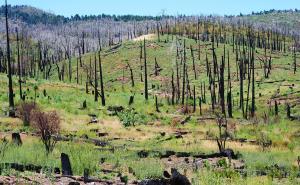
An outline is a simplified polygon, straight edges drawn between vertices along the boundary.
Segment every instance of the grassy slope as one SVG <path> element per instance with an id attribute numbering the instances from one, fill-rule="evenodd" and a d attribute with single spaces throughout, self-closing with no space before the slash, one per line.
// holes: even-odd
<path id="1" fill-rule="evenodd" d="M 246 19 L 248 19 L 254 22 L 260 22 L 268 24 L 273 23 L 277 23 L 282 24 L 282 23 L 286 24 L 289 28 L 295 28 L 299 27 L 299 23 L 300 13 L 298 12 L 283 12 L 277 13 L 279 12 L 272 12 L 274 13 L 270 13 L 263 15 L 255 15 L 247 16 Z"/>
<path id="2" fill-rule="evenodd" d="M 66 152 L 70 154 L 76 174 L 83 174 L 83 167 L 88 167 L 92 170 L 94 175 L 101 175 L 98 171 L 102 166 L 97 165 L 99 158 L 103 157 L 107 158 L 107 163 L 111 164 L 124 173 L 128 172 L 128 166 L 133 168 L 137 178 L 142 178 L 154 176 L 160 176 L 163 169 L 161 161 L 154 157 L 139 159 L 134 151 L 143 149 L 156 150 L 164 150 L 187 151 L 197 153 L 209 153 L 217 150 L 217 146 L 214 142 L 198 140 L 209 135 L 216 135 L 217 129 L 214 122 L 208 121 L 199 122 L 195 119 L 199 116 L 198 110 L 188 125 L 172 125 L 174 117 L 183 117 L 177 111 L 181 106 L 170 107 L 164 97 L 158 99 L 164 104 L 160 109 L 162 113 L 155 113 L 154 98 L 150 95 L 150 100 L 145 102 L 142 94 L 143 86 L 139 79 L 139 42 L 125 42 L 115 53 L 107 48 L 102 52 L 104 69 L 105 86 L 108 105 L 120 105 L 128 107 L 129 96 L 135 93 L 135 102 L 132 106 L 143 118 L 140 122 L 147 122 L 147 125 L 141 124 L 136 127 L 124 128 L 116 117 L 111 117 L 107 115 L 106 109 L 100 106 L 100 102 L 95 103 L 91 94 L 85 94 L 85 74 L 80 70 L 83 80 L 83 84 L 65 83 L 57 81 L 56 71 L 54 71 L 51 81 L 28 79 L 24 87 L 29 99 L 35 97 L 33 88 L 36 84 L 39 88 L 37 102 L 46 110 L 55 109 L 61 114 L 63 134 L 73 134 L 79 136 L 86 134 L 90 137 L 97 138 L 96 134 L 89 130 L 97 128 L 102 132 L 108 132 L 110 136 L 103 138 L 118 146 L 126 146 L 115 150 L 114 156 L 108 151 L 97 152 L 92 145 L 68 143 L 62 142 L 49 157 L 42 155 L 43 151 L 42 145 L 34 138 L 29 138 L 21 148 L 10 147 L 9 151 L 2 161 L 11 161 L 25 163 L 46 164 L 52 166 L 59 166 L 59 152 Z M 276 82 L 272 84 L 265 83 L 257 84 L 257 111 L 259 125 L 247 124 L 240 124 L 241 112 L 236 108 L 234 113 L 236 119 L 230 120 L 230 124 L 237 129 L 231 131 L 236 138 L 258 139 L 261 132 L 265 133 L 273 140 L 273 147 L 266 153 L 261 151 L 260 147 L 255 145 L 229 142 L 227 146 L 242 153 L 248 168 L 258 168 L 275 163 L 290 167 L 296 164 L 296 157 L 300 150 L 299 145 L 299 123 L 285 120 L 284 99 L 280 106 L 280 120 L 270 117 L 269 124 L 263 124 L 261 118 L 264 112 L 268 112 L 268 101 L 280 88 L 280 94 L 287 94 L 299 91 L 299 72 L 295 75 L 289 70 L 285 70 L 277 67 L 291 68 L 292 61 L 291 54 L 273 54 L 273 69 L 269 79 L 262 79 L 263 74 L 258 61 L 256 62 L 257 74 L 256 80 L 263 82 L 267 81 L 284 80 L 283 82 Z M 157 43 L 156 40 L 147 41 L 147 50 L 149 74 L 153 73 L 155 56 L 163 70 L 160 77 L 151 76 L 149 86 L 151 95 L 169 91 L 170 83 L 171 66 L 175 66 L 176 46 L 170 35 L 170 41 Z M 201 61 L 196 60 L 197 67 L 198 80 L 192 80 L 193 77 L 190 52 L 188 52 L 189 74 L 192 84 L 195 84 L 199 93 L 199 85 L 201 81 L 207 81 L 205 69 L 205 47 L 201 51 Z M 0 116 L 0 127 L 2 131 L 27 130 L 18 119 L 11 119 Z M 1 74 L 0 79 L 0 100 L 2 109 L 7 109 L 8 101 L 6 91 L 7 81 L 6 75 Z M 169 141 L 157 142 L 165 138 L 160 136 L 160 132 L 166 132 L 168 136 L 178 130 L 185 130 L 193 132 L 182 139 L 173 139 Z M 131 88 L 129 72 L 124 70 L 127 61 L 134 69 L 134 75 L 136 84 L 136 88 Z M 293 95 L 288 95 L 289 101 L 294 102 L 293 114 L 299 113 L 300 105 L 294 101 L 299 100 L 299 92 Z M 100 124 L 88 125 L 88 113 L 94 113 L 100 118 Z M 231 70 L 235 72 L 235 56 L 228 44 L 225 48 L 230 48 Z M 238 100 L 238 81 L 234 81 L 233 90 L 236 103 Z M 83 62 L 88 65 L 91 56 L 93 61 L 93 54 L 86 54 Z M 87 100 L 88 107 L 85 111 L 79 109 L 84 100 Z M 73 58 L 73 77 L 76 76 L 76 60 Z M 196 49 L 196 42 L 187 39 L 187 46 L 193 45 Z M 219 61 L 223 48 L 221 44 L 217 50 Z M 152 89 L 152 84 L 163 85 L 159 88 Z M 14 79 L 15 92 L 17 92 L 17 80 Z M 45 98 L 43 94 L 44 89 L 48 92 Z M 210 116 L 210 112 L 204 111 L 206 116 Z M 16 101 L 18 102 L 18 93 L 16 93 Z M 115 141 L 111 138 L 122 138 Z M 257 56 L 262 53 L 259 49 Z M 211 58 L 210 51 L 207 57 Z M 294 84 L 293 90 L 289 87 Z M 204 105 L 205 110 L 209 105 Z M 76 82 L 74 77 L 71 81 Z M 262 96 L 258 97 L 259 92 Z"/>

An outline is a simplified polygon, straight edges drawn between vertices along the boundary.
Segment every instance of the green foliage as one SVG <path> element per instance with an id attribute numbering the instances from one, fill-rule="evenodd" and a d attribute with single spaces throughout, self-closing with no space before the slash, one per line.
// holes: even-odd
<path id="1" fill-rule="evenodd" d="M 135 112 L 131 109 L 127 110 L 125 110 L 121 112 L 120 111 L 117 115 L 125 127 L 134 126 L 135 126 L 136 120 L 137 122 L 137 117 Z"/>
<path id="2" fill-rule="evenodd" d="M 228 166 L 227 162 L 225 158 L 220 159 L 217 163 L 217 166 L 225 168 L 229 167 Z"/>
<path id="3" fill-rule="evenodd" d="M 126 109 L 116 114 L 124 126 L 125 127 L 136 126 L 136 124 L 146 124 L 147 122 L 147 116 L 145 114 L 141 114 L 137 113 L 134 109 Z"/>

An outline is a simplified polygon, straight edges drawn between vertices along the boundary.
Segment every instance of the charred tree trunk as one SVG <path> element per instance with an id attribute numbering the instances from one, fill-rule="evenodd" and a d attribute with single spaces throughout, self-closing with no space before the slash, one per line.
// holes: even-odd
<path id="1" fill-rule="evenodd" d="M 10 117 L 14 117 L 15 116 L 14 103 L 14 97 L 12 79 L 12 69 L 11 65 L 10 48 L 9 32 L 8 19 L 8 11 L 7 0 L 5 0 L 5 13 L 6 27 L 6 31 L 7 49 L 7 60 L 8 64 L 7 68 L 8 74 L 8 79 L 9 99 L 9 115 Z"/>
<path id="2" fill-rule="evenodd" d="M 144 77 L 145 81 L 144 85 L 146 86 L 144 87 L 145 93 L 145 100 L 148 100 L 148 85 L 147 70 L 147 60 L 146 56 L 147 58 L 146 53 L 146 41 L 144 37 Z"/>
<path id="3" fill-rule="evenodd" d="M 193 110 L 194 114 L 196 111 L 196 91 L 195 93 L 196 89 L 194 84 L 193 89 Z"/>
<path id="4" fill-rule="evenodd" d="M 175 103 L 175 90 L 174 77 L 174 72 L 172 72 L 172 83 L 171 81 L 172 85 L 172 93 L 171 102 L 173 106 Z"/>
<path id="5" fill-rule="evenodd" d="M 179 72 L 179 68 L 177 58 L 176 61 L 176 77 L 177 91 L 177 101 L 176 102 L 178 103 L 180 99 L 180 81 Z"/>
<path id="6" fill-rule="evenodd" d="M 76 63 L 77 61 L 76 66 L 76 79 L 77 77 L 76 81 L 77 79 L 77 84 L 79 84 L 79 58 L 77 58 L 77 59 Z"/>
<path id="7" fill-rule="evenodd" d="M 133 69 L 131 67 L 129 63 L 127 63 L 127 65 L 130 71 L 131 82 L 131 86 L 134 87 L 135 85 L 133 73 Z"/>
<path id="8" fill-rule="evenodd" d="M 190 47 L 192 59 L 193 65 L 194 77 L 195 81 L 197 79 L 196 68 L 195 63 L 194 52 L 192 46 L 192 44 Z"/>
<path id="9" fill-rule="evenodd" d="M 158 99 L 156 94 L 155 99 L 156 112 L 160 112 L 158 104 Z"/>
<path id="10" fill-rule="evenodd" d="M 199 110 L 200 108 L 199 112 L 200 110 L 200 115 L 202 115 L 202 97 L 199 97 Z"/>
<path id="11" fill-rule="evenodd" d="M 228 114 L 229 118 L 232 118 L 233 117 L 232 112 L 232 89 L 231 84 L 232 86 L 231 81 L 230 66 L 229 51 L 227 55 L 228 59 L 228 87 L 227 100 Z"/>
<path id="12" fill-rule="evenodd" d="M 252 98 L 251 113 L 251 117 L 254 117 L 255 113 L 255 61 L 254 54 L 255 50 L 254 45 L 253 45 L 251 61 L 252 67 Z"/>
<path id="13" fill-rule="evenodd" d="M 99 64 L 100 80 L 101 96 L 101 100 L 102 106 L 105 106 L 106 104 L 105 99 L 105 95 L 103 79 L 102 65 L 101 54 L 99 50 L 98 52 Z"/>
<path id="14" fill-rule="evenodd" d="M 185 43 L 185 39 L 184 41 L 184 51 L 183 66 L 183 73 L 182 88 L 182 100 L 181 104 L 184 105 L 185 101 L 185 92 L 186 84 L 185 86 L 186 78 L 186 50 L 185 45 L 186 47 Z"/>
<path id="15" fill-rule="evenodd" d="M 239 69 L 240 79 L 239 77 L 240 83 L 240 109 L 242 110 L 243 116 L 244 114 L 244 98 L 243 94 L 244 96 L 243 83 L 243 72 L 244 74 L 243 69 L 243 60 L 240 60 L 239 65 Z"/>
<path id="16" fill-rule="evenodd" d="M 296 43 L 293 50 L 294 66 L 294 74 L 296 74 L 297 69 L 296 56 Z"/>
<path id="17" fill-rule="evenodd" d="M 224 115 L 226 115 L 225 104 L 225 99 L 224 90 L 225 92 L 224 83 L 224 71 L 225 65 L 224 58 L 222 55 L 222 59 L 220 69 L 220 74 L 219 89 L 220 100 L 221 110 Z"/>
<path id="18" fill-rule="evenodd" d="M 95 97 L 94 101 L 97 102 L 98 102 L 98 86 L 97 71 L 97 56 L 95 53 L 94 64 L 94 84 L 95 82 L 94 87 L 94 93 L 95 91 L 94 95 Z"/>
<path id="19" fill-rule="evenodd" d="M 20 52 L 19 37 L 18 28 L 16 28 L 17 44 L 17 52 L 18 68 L 19 84 L 19 91 L 20 99 L 23 100 L 24 100 L 23 97 L 22 90 L 22 86 L 21 71 L 22 73 L 21 68 L 20 56 Z"/>
<path id="20" fill-rule="evenodd" d="M 142 63 L 143 55 L 143 46 L 141 41 L 140 46 L 140 78 L 142 83 L 143 81 L 143 67 Z"/>

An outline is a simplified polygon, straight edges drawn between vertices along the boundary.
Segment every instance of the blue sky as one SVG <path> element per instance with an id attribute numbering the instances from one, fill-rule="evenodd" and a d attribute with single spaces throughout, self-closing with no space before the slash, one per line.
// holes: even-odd
<path id="1" fill-rule="evenodd" d="M 40 8 L 47 11 L 50 11 L 57 14 L 67 16 L 73 15 L 77 13 L 81 15 L 99 14 L 103 13 L 110 14 L 115 14 L 119 15 L 126 14 L 149 15 L 158 15 L 164 12 L 171 15 L 181 14 L 194 15 L 207 14 L 228 15 L 235 15 L 241 12 L 245 14 L 253 11 L 257 12 L 257 11 L 273 9 L 300 9 L 300 0 L 8 0 L 8 3 L 14 5 L 29 5 Z M 4 0 L 2 0 L 3 4 Z"/>

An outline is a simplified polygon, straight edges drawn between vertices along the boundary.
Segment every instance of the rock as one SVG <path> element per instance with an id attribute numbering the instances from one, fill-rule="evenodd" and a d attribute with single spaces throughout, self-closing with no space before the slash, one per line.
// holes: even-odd
<path id="1" fill-rule="evenodd" d="M 22 145 L 22 141 L 19 133 L 12 133 L 12 142 L 17 145 L 19 146 Z"/>
<path id="2" fill-rule="evenodd" d="M 69 158 L 69 156 L 67 154 L 63 153 L 61 153 L 61 161 L 62 171 L 62 175 L 68 175 L 72 176 L 73 175 L 71 165 Z"/>

